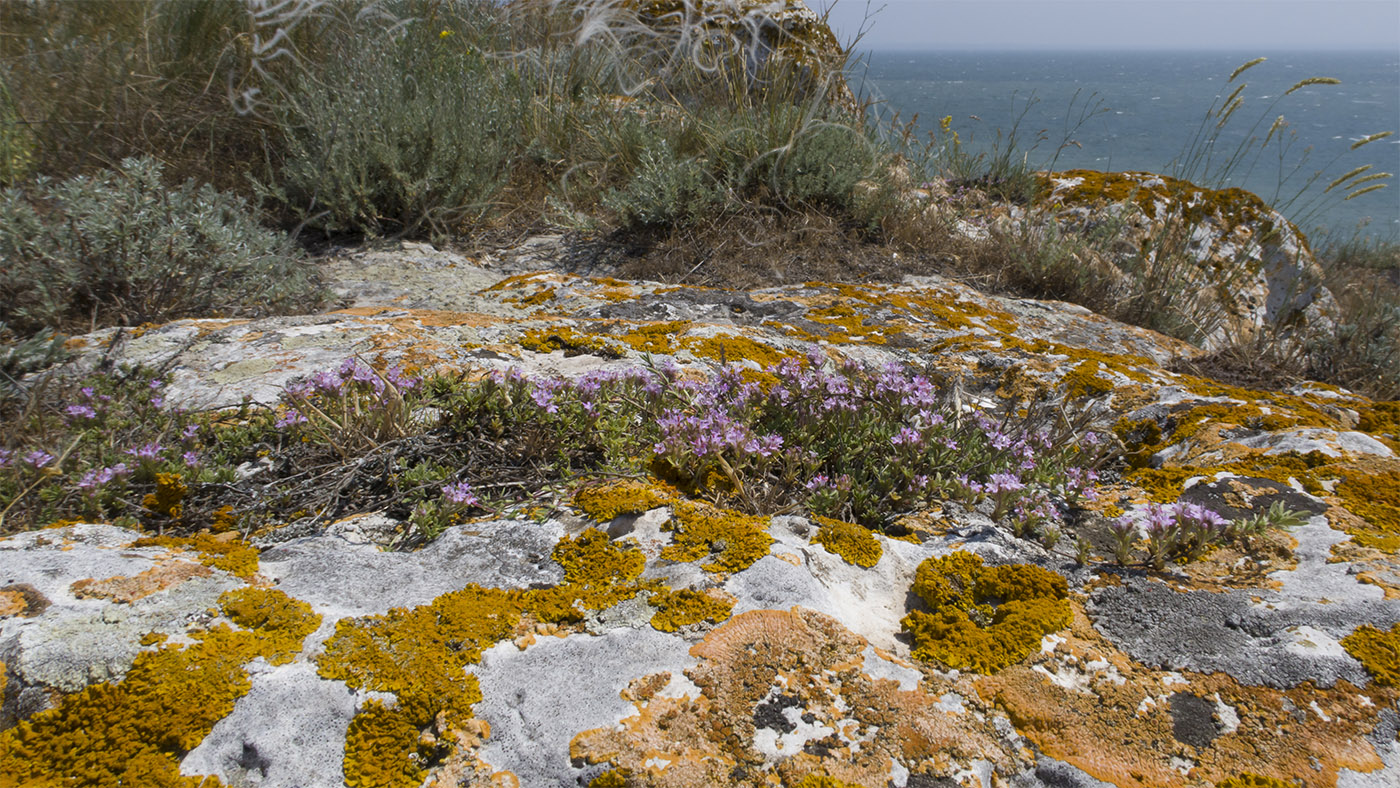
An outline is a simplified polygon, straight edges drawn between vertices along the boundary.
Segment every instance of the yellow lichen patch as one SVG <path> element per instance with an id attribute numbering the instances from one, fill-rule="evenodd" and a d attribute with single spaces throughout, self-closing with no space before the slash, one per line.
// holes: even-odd
<path id="1" fill-rule="evenodd" d="M 709 572 L 735 572 L 743 570 L 767 554 L 773 540 L 767 533 L 767 518 L 751 516 L 698 502 L 682 501 L 675 506 L 674 515 L 666 526 L 674 532 L 674 543 L 662 551 L 661 558 L 677 561 L 693 561 L 707 557 L 712 559 L 701 567 Z"/>
<path id="2" fill-rule="evenodd" d="M 1257 226 L 1261 238 L 1277 231 L 1272 218 L 1275 214 L 1258 196 L 1239 188 L 1206 189 L 1184 180 L 1151 173 L 1137 172 L 1110 173 L 1088 170 L 1071 170 L 1041 177 L 1040 200 L 1049 199 L 1053 191 L 1053 199 L 1064 205 L 1096 204 L 1101 201 L 1135 203 L 1147 217 L 1156 218 L 1159 202 L 1174 206 L 1173 210 L 1181 211 L 1183 220 L 1192 226 L 1208 219 L 1217 219 L 1222 223 L 1221 231 L 1228 232 L 1241 225 Z M 1054 179 L 1078 179 L 1078 184 L 1055 189 Z M 1289 222 L 1289 226 L 1300 239 L 1301 235 Z"/>
<path id="3" fill-rule="evenodd" d="M 1113 392 L 1115 385 L 1112 381 L 1100 376 L 1101 364 L 1095 360 L 1086 360 L 1081 362 L 1065 375 L 1061 382 L 1065 389 L 1066 395 L 1072 399 L 1087 397 L 1099 397 Z"/>
<path id="4" fill-rule="evenodd" d="M 211 574 L 210 569 L 205 565 L 184 561 L 169 561 L 146 570 L 134 576 L 115 576 L 101 580 L 87 579 L 76 581 L 69 588 L 75 597 L 105 599 L 118 603 L 129 603 L 174 586 L 194 577 L 206 577 Z"/>
<path id="5" fill-rule="evenodd" d="M 187 647 L 167 646 L 138 654 L 124 681 L 92 685 L 61 700 L 56 707 L 37 713 L 0 735 L 0 785 L 50 785 L 106 787 L 117 785 L 205 787 L 221 785 L 216 778 L 181 777 L 178 759 L 195 747 L 251 686 L 243 665 L 259 656 L 277 660 L 300 648 L 303 639 L 319 626 L 320 617 L 279 591 L 247 589 L 243 595 L 233 591 L 219 600 L 232 620 L 263 628 L 236 631 L 224 625 L 190 635 L 195 641 Z M 250 606 L 264 612 L 256 617 L 245 615 Z"/>
<path id="6" fill-rule="evenodd" d="M 619 480 L 601 484 L 582 487 L 574 495 L 574 505 L 594 520 L 606 524 L 619 515 L 636 515 L 671 503 L 679 496 L 675 490 L 660 482 L 641 482 L 633 480 Z"/>
<path id="7" fill-rule="evenodd" d="M 991 673 L 1023 660 L 1039 647 L 1042 637 L 1066 626 L 1070 619 L 1066 578 L 1057 573 L 1026 564 L 1011 564 L 988 568 L 977 555 L 960 551 L 941 558 L 926 559 L 917 570 L 913 589 L 932 611 L 910 611 L 901 624 L 914 638 L 914 657 L 935 661 L 949 667 Z"/>
<path id="8" fill-rule="evenodd" d="M 339 621 L 316 664 L 321 677 L 344 680 L 351 688 L 394 693 L 398 701 L 393 708 L 371 703 L 355 718 L 348 736 L 343 770 L 348 784 L 357 788 L 415 786 L 422 782 L 420 734 L 437 726 L 441 729 L 458 727 L 471 717 L 471 706 L 482 698 L 475 677 L 464 673 L 465 665 L 478 661 L 483 650 L 510 635 L 519 621 L 524 593 L 470 586 L 437 598 L 430 604 L 411 609 L 394 609 L 383 615 Z"/>
<path id="9" fill-rule="evenodd" d="M 1216 788 L 1300 788 L 1302 783 L 1291 781 L 1286 781 L 1254 774 L 1244 773 L 1227 779 L 1217 784 Z"/>
<path id="10" fill-rule="evenodd" d="M 734 362 L 751 361 L 758 364 L 761 369 L 769 369 L 775 366 L 787 355 L 766 345 L 761 344 L 745 337 L 724 335 L 719 336 L 688 340 L 683 343 L 684 347 L 698 357 L 727 363 Z"/>
<path id="11" fill-rule="evenodd" d="M 169 473 L 157 473 L 156 478 L 156 491 L 144 496 L 142 505 L 155 514 L 173 519 L 178 519 L 182 512 L 182 502 L 188 492 L 188 488 L 181 475 Z"/>
<path id="12" fill-rule="evenodd" d="M 539 353 L 549 353 L 562 350 L 566 357 L 582 355 L 595 355 L 607 358 L 620 358 L 623 354 L 608 340 L 592 335 L 577 333 L 572 328 L 566 326 L 547 329 L 537 329 L 526 332 L 519 340 L 520 347 Z"/>
<path id="13" fill-rule="evenodd" d="M 624 788 L 628 785 L 627 776 L 627 772 L 623 770 L 611 769 L 600 774 L 589 782 L 589 788 Z"/>
<path id="14" fill-rule="evenodd" d="M 513 299 L 508 298 L 506 301 L 516 303 L 525 307 L 532 307 L 541 305 L 547 303 L 556 299 L 557 295 L 556 288 L 549 286 L 541 288 L 531 295 Z"/>
<path id="15" fill-rule="evenodd" d="M 1368 625 L 1360 627 L 1341 641 L 1349 654 L 1364 666 L 1376 684 L 1391 687 L 1400 687 L 1400 623 L 1396 623 L 1388 632 Z"/>
<path id="16" fill-rule="evenodd" d="M 830 552 L 840 556 L 848 563 L 866 568 L 874 567 L 881 558 L 883 549 L 878 540 L 869 530 L 857 524 L 819 516 L 814 518 L 820 527 L 813 541 L 820 544 Z"/>
<path id="17" fill-rule="evenodd" d="M 898 681 L 872 678 L 864 672 L 867 642 L 829 617 L 800 607 L 788 611 L 768 610 L 744 612 L 711 631 L 690 651 L 699 663 L 685 673 L 701 690 L 696 697 L 672 697 L 649 691 L 629 693 L 638 711 L 619 724 L 582 732 L 571 742 L 570 755 L 578 761 L 603 765 L 630 773 L 628 785 L 679 788 L 695 786 L 797 785 L 810 776 L 863 786 L 885 785 L 895 761 L 934 778 L 959 772 L 975 758 L 989 762 L 1000 771 L 1013 769 L 1014 762 L 999 745 L 988 714 L 948 714 L 938 707 L 939 691 L 900 690 Z M 798 710 L 806 721 L 834 729 L 830 735 L 782 753 L 776 760 L 763 753 L 759 740 L 766 736 L 771 748 L 774 725 L 785 724 L 784 709 Z M 647 687 L 665 686 L 659 676 L 646 682 Z M 667 763 L 663 770 L 653 767 L 658 760 Z"/>
<path id="18" fill-rule="evenodd" d="M 720 623 L 730 616 L 734 603 L 733 599 L 725 598 L 722 592 L 703 592 L 686 589 L 674 590 L 661 590 L 652 594 L 647 602 L 657 609 L 650 622 L 655 629 L 665 632 L 676 632 L 682 627 L 695 625 L 703 622 Z"/>
<path id="19" fill-rule="evenodd" d="M 629 325 L 627 331 L 616 338 L 636 351 L 644 353 L 672 354 L 676 352 L 676 340 L 691 328 L 692 324 L 682 321 L 672 321 L 635 326 Z"/>
<path id="20" fill-rule="evenodd" d="M 591 528 L 575 538 L 565 537 L 554 548 L 553 557 L 565 570 L 565 583 L 554 588 L 532 592 L 530 596 L 530 611 L 543 622 L 563 622 L 580 620 L 583 610 L 600 610 L 636 596 L 641 589 L 635 582 L 645 567 L 645 556 L 634 547 L 620 545 L 610 540 L 605 532 Z"/>
<path id="21" fill-rule="evenodd" d="M 1366 520 L 1372 528 L 1384 537 L 1400 537 L 1400 471 L 1392 468 L 1373 473 L 1352 469 L 1342 472 L 1342 481 L 1335 487 L 1335 493 L 1344 503 L 1348 511 Z M 1369 534 L 1352 533 L 1359 543 L 1369 546 L 1376 546 L 1379 540 L 1367 538 Z"/>
<path id="22" fill-rule="evenodd" d="M 1040 650 L 1026 663 L 976 681 L 977 693 L 1005 711 L 1019 732 L 1047 756 L 1070 763 L 1098 779 L 1123 788 L 1172 788 L 1211 785 L 1247 772 L 1299 786 L 1334 786 L 1341 768 L 1369 773 L 1384 766 L 1367 738 L 1376 724 L 1376 708 L 1386 708 L 1397 695 L 1393 690 L 1369 688 L 1364 692 L 1342 680 L 1328 690 L 1305 684 L 1286 690 L 1244 685 L 1224 673 L 1200 674 L 1152 670 L 1134 661 L 1102 637 L 1077 605 L 1071 628 L 1058 634 L 1053 648 Z M 1236 722 L 1229 731 L 1205 721 L 1206 739 L 1179 740 L 1173 706 L 1177 703 L 1216 708 Z M 1176 768 L 1182 761 L 1194 764 L 1188 777 Z"/>
<path id="23" fill-rule="evenodd" d="M 885 327 L 866 326 L 867 317 L 847 303 L 838 303 L 831 306 L 810 310 L 806 316 L 812 321 L 834 329 L 823 338 L 832 343 L 858 342 L 865 344 L 884 345 L 889 334 L 901 332 Z"/>
<path id="24" fill-rule="evenodd" d="M 227 533 L 219 535 L 201 534 L 190 537 L 163 536 L 142 538 L 133 543 L 132 547 L 157 546 L 196 551 L 202 564 L 228 572 L 244 579 L 250 578 L 258 571 L 258 552 L 256 548 L 238 539 L 236 534 Z"/>
<path id="25" fill-rule="evenodd" d="M 808 774 L 799 781 L 792 784 L 794 788 L 863 788 L 863 786 L 837 779 L 826 775 L 820 775 Z"/>

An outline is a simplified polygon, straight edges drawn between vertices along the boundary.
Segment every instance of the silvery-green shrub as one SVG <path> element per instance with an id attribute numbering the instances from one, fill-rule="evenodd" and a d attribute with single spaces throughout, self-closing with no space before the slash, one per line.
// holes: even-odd
<path id="1" fill-rule="evenodd" d="M 244 200 L 191 181 L 172 189 L 162 183 L 162 164 L 150 158 L 124 160 L 117 169 L 55 182 L 40 178 L 28 189 L 10 188 L 0 192 L 0 320 L 21 336 L 47 328 L 74 329 L 165 321 L 184 317 L 257 316 L 301 310 L 318 303 L 320 295 L 313 269 L 286 235 L 260 226 Z"/>

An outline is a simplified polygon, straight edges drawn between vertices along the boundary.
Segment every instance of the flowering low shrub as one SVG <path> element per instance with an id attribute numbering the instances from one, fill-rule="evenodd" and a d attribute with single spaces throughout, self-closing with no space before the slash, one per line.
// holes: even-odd
<path id="1" fill-rule="evenodd" d="M 428 538 L 447 525 L 529 495 L 547 497 L 581 475 L 652 473 L 697 496 L 756 513 L 798 509 L 878 528 L 930 501 L 952 498 L 980 506 L 1020 534 L 1055 539 L 1065 511 L 1091 488 L 1107 449 L 1094 432 L 1036 414 L 999 418 L 964 406 L 911 367 L 834 366 L 816 351 L 756 375 L 727 365 L 702 376 L 685 376 L 672 364 L 594 372 L 574 380 L 502 372 L 422 380 L 396 367 L 379 370 L 359 358 L 292 383 L 275 410 L 252 408 L 193 416 L 165 405 L 162 380 L 140 370 L 96 376 L 39 410 L 25 427 L 5 435 L 0 460 L 0 490 L 11 527 L 34 527 L 58 519 L 86 517 L 157 527 L 202 527 L 214 512 L 237 512 L 246 527 L 379 508 L 410 523 L 419 536 Z"/>

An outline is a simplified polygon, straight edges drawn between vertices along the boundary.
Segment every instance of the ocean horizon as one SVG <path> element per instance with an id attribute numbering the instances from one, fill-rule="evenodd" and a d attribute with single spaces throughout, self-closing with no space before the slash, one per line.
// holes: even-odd
<path id="1" fill-rule="evenodd" d="M 921 140 L 947 116 L 968 151 L 986 151 L 1016 129 L 1017 147 L 1035 169 L 1144 170 L 1169 174 L 1190 156 L 1192 141 L 1209 135 L 1216 123 L 1204 120 L 1208 109 L 1244 82 L 1243 102 L 1218 137 L 1214 148 L 1227 156 L 1252 137 L 1263 140 L 1279 114 L 1288 123 L 1281 146 L 1277 132 L 1261 154 L 1252 154 L 1232 168 L 1227 179 L 1204 185 L 1244 187 L 1279 208 L 1312 237 L 1342 240 L 1355 236 L 1400 241 L 1400 184 L 1385 178 L 1386 188 L 1345 201 L 1345 186 L 1323 193 L 1328 183 L 1356 167 L 1371 166 L 1364 174 L 1400 172 L 1400 51 L 1298 50 L 1272 53 L 1216 50 L 1097 51 L 968 49 L 927 51 L 890 49 L 862 52 L 850 82 L 859 95 L 874 100 L 880 117 L 908 122 L 916 117 Z M 1342 83 L 1311 85 L 1284 96 L 1295 83 L 1310 77 L 1331 77 Z M 1366 135 L 1393 130 L 1397 135 L 1350 150 L 1351 145 Z M 1268 59 L 1228 82 L 1232 70 L 1261 55 Z"/>

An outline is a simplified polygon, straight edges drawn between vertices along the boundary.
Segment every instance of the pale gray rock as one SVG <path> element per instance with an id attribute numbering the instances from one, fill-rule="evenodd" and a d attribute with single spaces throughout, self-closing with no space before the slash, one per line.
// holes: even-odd
<path id="1" fill-rule="evenodd" d="M 569 743 L 578 733 L 595 728 L 610 728 L 636 712 L 635 706 L 619 696 L 633 679 L 666 670 L 676 677 L 695 664 L 686 639 L 647 628 L 614 630 L 600 636 L 574 635 L 564 639 L 543 638 L 522 651 L 509 642 L 487 649 L 480 664 L 468 669 L 478 677 L 485 700 L 473 707 L 476 715 L 491 725 L 491 734 L 478 756 L 497 770 L 509 770 L 519 778 L 521 786 L 575 788 L 586 771 L 570 765 Z"/>
<path id="2" fill-rule="evenodd" d="M 273 668 L 261 662 L 250 666 L 252 689 L 238 701 L 232 714 L 217 723 L 200 745 L 190 752 L 181 763 L 181 773 L 188 776 L 213 775 L 228 785 L 256 786 L 260 788 L 335 788 L 343 785 L 342 766 L 346 731 L 357 709 L 357 696 L 342 682 L 319 678 L 313 664 L 294 663 Z M 264 670 L 253 669 L 260 663 Z"/>
<path id="3" fill-rule="evenodd" d="M 279 589 L 306 602 L 329 621 L 347 617 L 381 614 L 395 607 L 411 607 L 430 603 L 436 597 L 474 583 L 483 587 L 514 588 L 557 584 L 563 580 L 563 570 L 550 558 L 554 546 L 564 534 L 563 525 L 553 520 L 542 523 L 522 521 L 494 521 L 453 526 L 422 550 L 411 553 L 385 552 L 372 545 L 351 543 L 335 536 L 308 537 L 280 544 L 263 552 L 260 563 L 262 574 L 276 580 Z"/>
<path id="4" fill-rule="evenodd" d="M 80 599 L 72 593 L 72 584 L 80 580 L 137 575 L 156 566 L 158 560 L 175 561 L 168 549 L 159 547 L 129 548 L 141 534 L 111 525 L 83 524 L 24 533 L 0 540 L 0 586 L 25 585 L 40 593 L 48 603 L 38 615 L 0 618 L 0 661 L 6 665 L 10 681 L 0 715 L 0 728 L 50 705 L 49 691 L 74 692 L 94 683 L 121 680 L 143 647 L 139 641 L 152 631 L 178 638 L 191 626 L 205 621 L 222 593 L 244 585 L 243 581 L 216 569 L 208 577 L 194 577 L 130 603 L 116 603 L 103 599 Z"/>

